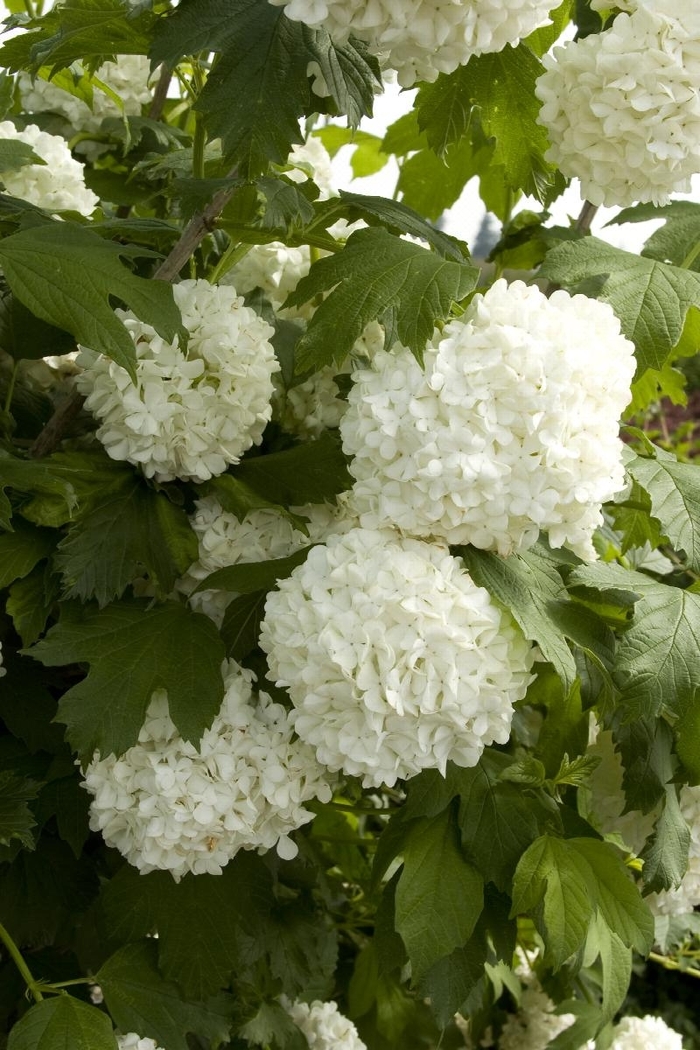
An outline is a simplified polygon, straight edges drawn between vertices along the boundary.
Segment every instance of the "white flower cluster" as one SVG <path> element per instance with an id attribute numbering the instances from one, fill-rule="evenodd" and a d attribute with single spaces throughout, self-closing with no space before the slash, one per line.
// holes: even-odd
<path id="1" fill-rule="evenodd" d="M 397 71 L 399 84 L 403 87 L 411 86 L 416 80 L 434 81 L 440 72 L 449 73 L 467 62 L 472 55 L 501 51 L 507 44 L 517 45 L 519 40 L 550 21 L 551 0 L 520 0 L 516 5 L 509 0 L 372 0 L 270 0 L 275 6 L 284 6 L 287 17 L 315 28 L 325 28 L 336 43 L 344 43 L 352 35 L 367 42 L 371 52 L 380 56 L 386 66 Z"/>
<path id="2" fill-rule="evenodd" d="M 304 143 L 294 145 L 287 161 L 293 168 L 286 173 L 288 178 L 297 183 L 304 182 L 308 176 L 316 183 L 320 192 L 319 199 L 323 200 L 337 195 L 331 157 L 318 136 L 310 135 Z"/>
<path id="3" fill-rule="evenodd" d="M 273 374 L 280 369 L 270 340 L 273 330 L 230 286 L 212 286 L 205 280 L 188 280 L 174 286 L 175 299 L 190 337 L 186 353 L 175 340 L 169 343 L 131 313 L 118 311 L 134 341 L 137 359 L 137 380 L 134 385 L 125 370 L 104 356 L 84 350 L 79 359 L 86 369 L 76 380 L 79 391 L 86 396 L 86 406 L 101 423 L 96 434 L 112 458 L 140 465 L 147 476 L 163 481 L 179 478 L 202 481 L 223 472 L 254 444 L 259 444 L 272 410 Z"/>
<path id="4" fill-rule="evenodd" d="M 32 123 L 20 131 L 11 121 L 1 121 L 0 126 L 0 139 L 20 141 L 31 146 L 35 154 L 43 160 L 44 164 L 30 163 L 14 171 L 2 172 L 2 182 L 8 194 L 23 199 L 36 206 L 51 211 L 75 211 L 85 216 L 90 216 L 99 202 L 98 197 L 85 186 L 84 166 L 73 158 L 63 138 L 42 131 Z"/>
<path id="5" fill-rule="evenodd" d="M 95 75 L 121 99 L 123 109 L 106 93 L 95 85 L 93 91 L 92 105 L 50 81 L 21 72 L 18 81 L 21 103 L 24 113 L 55 113 L 65 119 L 65 135 L 72 138 L 78 131 L 89 134 L 99 133 L 104 118 L 139 115 L 143 105 L 150 101 L 151 93 L 148 83 L 150 72 L 150 63 L 148 57 L 141 55 L 120 55 L 116 62 L 109 61 L 102 64 Z M 91 159 L 107 148 L 94 142 L 82 141 L 76 145 L 76 152 L 86 153 Z M 76 67 L 75 72 L 78 76 L 83 73 L 82 67 Z"/>
<path id="6" fill-rule="evenodd" d="M 408 351 L 377 354 L 372 367 L 355 373 L 347 412 L 340 425 L 344 451 L 353 457 L 349 470 L 356 480 L 353 491 L 364 526 L 379 527 L 394 525 L 409 535 L 444 538 L 449 544 L 467 543 L 505 555 L 533 544 L 540 530 L 547 530 L 552 547 L 567 546 L 587 560 L 595 557 L 591 536 L 602 520 L 601 505 L 623 487 L 624 475 L 618 420 L 629 399 L 629 389 L 634 370 L 634 346 L 621 335 L 619 323 L 609 305 L 560 290 L 546 298 L 537 288 L 499 280 L 483 295 L 477 295 L 463 316 L 447 325 L 436 347 L 426 350 L 424 372 Z"/>
<path id="7" fill-rule="evenodd" d="M 700 170 L 700 7 L 658 0 L 651 6 L 640 5 L 630 14 L 620 14 L 607 31 L 567 43 L 543 58 L 545 73 L 537 80 L 536 93 L 543 105 L 538 119 L 547 129 L 552 146 L 546 155 L 567 176 L 580 178 L 583 196 L 596 205 L 626 206 L 636 202 L 666 203 L 672 193 L 690 191 L 690 177 Z"/>
<path id="8" fill-rule="evenodd" d="M 271 677 L 288 689 L 295 709 L 290 717 L 300 738 L 314 747 L 319 761 L 332 770 L 363 777 L 364 786 L 391 785 L 428 767 L 444 770 L 449 759 L 461 766 L 475 766 L 485 746 L 508 739 L 514 703 L 523 697 L 531 678 L 532 650 L 508 614 L 497 609 L 486 590 L 476 586 L 458 561 L 442 546 L 404 538 L 393 532 L 354 528 L 312 549 L 306 561 L 268 595 L 259 643 L 268 655 Z"/>
<path id="9" fill-rule="evenodd" d="M 187 872 L 218 874 L 240 849 L 268 850 L 274 847 L 283 858 L 296 856 L 296 846 L 287 836 L 314 816 L 303 804 L 311 799 L 330 800 L 332 794 L 327 771 L 318 766 L 311 748 L 295 738 L 287 711 L 262 691 L 254 702 L 252 673 L 230 661 L 225 677 L 226 692 L 221 710 L 197 747 L 181 738 L 168 714 L 167 695 L 161 690 L 154 693 L 137 743 L 119 757 L 94 755 L 85 772 L 84 785 L 93 797 L 90 809 L 90 826 L 144 873 L 165 868 L 178 880 Z"/>
<path id="10" fill-rule="evenodd" d="M 555 1015 L 556 1005 L 543 990 L 533 973 L 523 990 L 518 1013 L 508 1015 L 501 1031 L 498 1043 L 499 1050 L 546 1050 L 558 1035 L 572 1025 L 575 1019 L 573 1014 Z"/>
<path id="11" fill-rule="evenodd" d="M 669 1027 L 661 1017 L 650 1015 L 642 1017 L 629 1016 L 623 1017 L 614 1030 L 614 1035 L 610 1050 L 682 1050 L 683 1046 L 682 1036 L 673 1029 Z"/>
<path id="12" fill-rule="evenodd" d="M 281 997 L 282 1004 L 305 1037 L 311 1050 L 367 1050 L 366 1046 L 359 1036 L 355 1025 L 340 1012 L 336 1002 L 323 1002 L 316 1000 L 310 1004 L 299 1001 L 291 1003 L 285 997 Z"/>
<path id="13" fill-rule="evenodd" d="M 142 1037 L 135 1033 L 129 1033 L 125 1035 L 117 1034 L 117 1040 L 118 1050 L 162 1050 L 153 1039 Z"/>

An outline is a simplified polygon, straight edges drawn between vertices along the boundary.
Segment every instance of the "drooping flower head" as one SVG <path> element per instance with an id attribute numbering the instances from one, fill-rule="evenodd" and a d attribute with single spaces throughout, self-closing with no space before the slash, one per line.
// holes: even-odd
<path id="1" fill-rule="evenodd" d="M 79 359 L 86 369 L 77 379 L 78 390 L 86 396 L 86 406 L 101 423 L 96 434 L 112 458 L 140 465 L 147 476 L 163 481 L 179 478 L 202 481 L 221 473 L 254 444 L 259 444 L 265 427 L 271 416 L 272 376 L 280 369 L 270 340 L 273 330 L 230 286 L 212 286 L 205 280 L 188 280 L 174 286 L 175 301 L 182 312 L 183 323 L 190 335 L 187 351 L 159 336 L 151 326 L 137 319 L 131 312 L 118 311 L 134 341 L 137 359 L 137 380 L 134 385 L 125 370 L 105 357 L 86 350 Z"/>
<path id="2" fill-rule="evenodd" d="M 673 193 L 690 191 L 690 177 L 700 170 L 700 8 L 691 4 L 675 4 L 668 0 L 637 4 L 631 14 L 619 14 L 607 31 L 567 43 L 543 58 L 545 73 L 537 80 L 536 93 L 543 104 L 538 120 L 547 129 L 552 146 L 546 155 L 567 176 L 580 178 L 582 195 L 595 205 L 627 206 L 637 202 L 666 203 Z"/>
<path id="3" fill-rule="evenodd" d="M 559 290 L 547 298 L 537 288 L 499 280 L 483 295 L 477 295 L 463 316 L 447 325 L 436 346 L 426 351 L 424 371 L 408 351 L 377 354 L 372 367 L 357 372 L 348 398 L 349 408 L 340 425 L 344 451 L 353 457 L 349 470 L 356 480 L 353 491 L 363 525 L 378 527 L 394 525 L 409 535 L 442 538 L 450 544 L 468 543 L 506 555 L 532 545 L 541 529 L 547 531 L 553 547 L 567 546 L 584 558 L 594 558 L 591 536 L 602 520 L 601 505 L 623 487 L 624 476 L 618 420 L 627 403 L 634 369 L 633 345 L 621 335 L 619 322 L 607 304 Z"/>
<path id="4" fill-rule="evenodd" d="M 197 746 L 182 739 L 169 716 L 166 694 L 161 690 L 154 693 L 137 743 L 120 756 L 95 754 L 85 771 L 84 785 L 92 796 L 89 825 L 144 873 L 158 869 L 169 870 L 177 881 L 187 872 L 218 874 L 240 849 L 264 851 L 275 848 L 285 859 L 296 855 L 296 846 L 287 836 L 314 816 L 303 804 L 312 799 L 330 800 L 330 776 L 316 761 L 312 748 L 295 738 L 287 711 L 263 692 L 253 697 L 253 674 L 230 661 L 225 678 L 226 691 L 220 712 Z"/>
<path id="5" fill-rule="evenodd" d="M 0 140 L 16 140 L 31 146 L 34 152 L 44 163 L 29 163 L 16 170 L 7 170 L 2 173 L 2 182 L 7 193 L 49 211 L 75 211 L 86 216 L 91 215 L 100 200 L 85 184 L 83 164 L 73 158 L 64 139 L 41 130 L 37 125 L 30 124 L 20 131 L 11 121 L 1 121 L 0 126 Z"/>
<path id="6" fill-rule="evenodd" d="M 386 66 L 397 71 L 399 83 L 406 88 L 418 80 L 433 82 L 440 72 L 449 73 L 467 62 L 472 55 L 501 51 L 507 44 L 517 45 L 519 40 L 550 21 L 551 0 L 521 0 L 516 4 L 509 0 L 372 0 L 269 0 L 277 6 L 284 6 L 287 17 L 315 28 L 325 28 L 336 43 L 345 43 L 351 35 L 365 41 L 373 53 L 380 56 Z"/>
<path id="7" fill-rule="evenodd" d="M 354 528 L 312 549 L 304 563 L 268 595 L 259 643 L 268 655 L 271 679 L 288 688 L 295 709 L 291 716 L 298 736 L 315 748 L 319 761 L 331 769 L 362 777 L 365 786 L 391 785 L 428 767 L 445 771 L 448 759 L 462 766 L 475 766 L 485 746 L 508 739 L 514 703 L 524 696 L 531 677 L 532 651 L 508 614 L 496 608 L 487 591 L 475 585 L 459 561 L 443 546 L 400 537 L 397 533 Z"/>

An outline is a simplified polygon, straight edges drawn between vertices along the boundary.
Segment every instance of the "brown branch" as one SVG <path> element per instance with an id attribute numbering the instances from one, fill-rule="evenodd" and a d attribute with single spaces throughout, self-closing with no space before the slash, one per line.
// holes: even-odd
<path id="1" fill-rule="evenodd" d="M 85 399 L 76 391 L 74 391 L 60 403 L 54 413 L 29 449 L 29 455 L 33 458 L 40 458 L 50 453 L 57 447 L 61 440 L 81 411 Z"/>
<path id="2" fill-rule="evenodd" d="M 574 228 L 577 232 L 584 233 L 590 232 L 590 226 L 598 210 L 598 206 L 592 204 L 588 201 L 584 201 L 581 211 L 575 223 Z"/>
<path id="3" fill-rule="evenodd" d="M 152 120 L 160 120 L 163 110 L 172 76 L 172 70 L 164 63 L 160 68 L 160 73 L 158 81 L 155 87 L 152 100 L 147 113 L 148 118 Z"/>

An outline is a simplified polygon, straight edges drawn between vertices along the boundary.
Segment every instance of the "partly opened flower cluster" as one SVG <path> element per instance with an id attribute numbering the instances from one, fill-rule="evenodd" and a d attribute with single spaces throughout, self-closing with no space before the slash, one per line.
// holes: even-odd
<path id="1" fill-rule="evenodd" d="M 328 801 L 331 796 L 330 777 L 316 762 L 312 748 L 296 739 L 286 710 L 262 692 L 254 699 L 252 674 L 230 662 L 225 679 L 226 691 L 220 712 L 197 746 L 182 739 L 168 714 L 167 696 L 162 690 L 154 693 L 137 743 L 119 757 L 95 755 L 85 770 L 85 786 L 93 797 L 90 809 L 90 826 L 143 872 L 166 868 L 177 880 L 188 872 L 217 874 L 240 849 L 276 850 L 287 859 L 297 853 L 288 835 L 313 817 L 303 804 L 313 799 Z"/>
<path id="2" fill-rule="evenodd" d="M 316 1000 L 309 1004 L 301 1001 L 290 1002 L 283 996 L 281 1002 L 295 1023 L 300 1028 L 306 1039 L 311 1050 L 368 1050 L 360 1038 L 354 1024 L 340 1012 L 336 1003 L 332 1001 L 324 1002 Z"/>
<path id="3" fill-rule="evenodd" d="M 85 371 L 77 378 L 78 388 L 86 397 L 86 407 L 101 421 L 97 435 L 111 457 L 140 465 L 147 476 L 163 481 L 179 478 L 202 481 L 221 473 L 254 444 L 258 444 L 271 414 L 272 376 L 279 368 L 270 339 L 273 329 L 252 309 L 246 306 L 233 287 L 215 286 L 204 280 L 188 280 L 174 286 L 174 295 L 190 340 L 186 351 L 159 336 L 152 327 L 128 312 L 120 314 L 134 341 L 137 358 L 137 380 L 135 385 L 122 367 L 90 350 L 80 355 Z"/>
<path id="4" fill-rule="evenodd" d="M 508 740 L 514 703 L 523 697 L 530 680 L 532 650 L 508 615 L 495 606 L 487 591 L 477 586 L 445 547 L 402 537 L 395 532 L 358 529 L 328 538 L 326 544 L 312 549 L 305 563 L 268 595 L 260 642 L 268 657 L 272 678 L 288 688 L 295 709 L 291 717 L 299 737 L 314 747 L 319 761 L 331 769 L 362 777 L 365 786 L 391 785 L 428 767 L 444 771 L 448 759 L 462 766 L 475 766 L 485 745 Z"/>
<path id="5" fill-rule="evenodd" d="M 537 81 L 536 92 L 543 105 L 538 119 L 547 129 L 552 144 L 547 156 L 566 176 L 580 178 L 583 195 L 594 204 L 627 206 L 635 202 L 666 203 L 672 193 L 690 191 L 690 176 L 700 170 L 700 11 L 696 5 L 657 0 L 649 5 L 642 3 L 630 14 L 620 14 L 605 32 L 569 42 L 543 58 L 546 71 Z"/>
<path id="6" fill-rule="evenodd" d="M 551 0 L 520 0 L 516 5 L 510 0 L 270 0 L 274 5 L 283 6 L 288 17 L 316 28 L 324 28 L 337 43 L 345 43 L 351 35 L 366 41 L 371 51 L 382 58 L 386 66 L 397 71 L 400 85 L 407 87 L 419 79 L 432 83 L 440 73 L 449 73 L 467 62 L 472 55 L 500 51 L 508 44 L 517 45 L 519 40 L 550 21 Z"/>
<path id="7" fill-rule="evenodd" d="M 355 479 L 354 496 L 364 525 L 381 527 L 393 524 L 409 535 L 440 538 L 451 544 L 469 543 L 504 554 L 530 546 L 544 529 L 553 547 L 567 546 L 584 558 L 594 558 L 591 536 L 602 520 L 601 504 L 621 489 L 624 479 L 618 420 L 627 402 L 634 368 L 633 345 L 621 335 L 619 323 L 608 304 L 558 291 L 547 299 L 537 288 L 499 280 L 483 295 L 477 295 L 464 316 L 448 324 L 436 345 L 425 353 L 425 371 L 408 351 L 377 354 L 373 367 L 356 373 L 347 413 L 341 423 L 344 451 L 353 457 L 349 469 Z"/>

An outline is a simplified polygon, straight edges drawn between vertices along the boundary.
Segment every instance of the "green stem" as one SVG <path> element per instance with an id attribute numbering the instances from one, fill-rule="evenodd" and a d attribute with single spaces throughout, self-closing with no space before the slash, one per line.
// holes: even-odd
<path id="1" fill-rule="evenodd" d="M 252 245 L 231 241 L 207 278 L 211 284 L 217 284 L 224 275 L 251 250 Z"/>
<path id="2" fill-rule="evenodd" d="M 205 174 L 205 157 L 206 135 L 202 115 L 194 109 L 195 127 L 193 142 L 193 176 L 197 179 L 203 179 Z M 200 64 L 196 59 L 193 64 L 193 78 L 196 96 L 198 98 L 204 86 L 204 75 Z"/>
<path id="3" fill-rule="evenodd" d="M 648 959 L 661 965 L 667 969 L 677 971 L 682 971 L 683 973 L 693 977 L 700 978 L 700 969 L 690 967 L 686 967 L 669 957 L 653 952 L 648 955 Z"/>
<path id="4" fill-rule="evenodd" d="M 24 6 L 27 13 L 30 18 L 36 17 L 35 16 L 34 6 L 31 0 L 24 0 Z"/>
<path id="5" fill-rule="evenodd" d="M 700 253 L 700 240 L 684 258 L 680 265 L 680 269 L 689 269 Z"/>
<path id="6" fill-rule="evenodd" d="M 395 813 L 396 809 L 386 808 L 380 808 L 356 806 L 352 804 L 333 801 L 326 804 L 332 808 L 361 815 L 391 815 Z"/>
<path id="7" fill-rule="evenodd" d="M 14 941 L 4 926 L 0 922 L 0 939 L 4 944 L 10 956 L 14 962 L 36 1003 L 42 1002 L 44 998 L 37 985 L 22 955 Z"/>
<path id="8" fill-rule="evenodd" d="M 60 982 L 53 982 L 46 986 L 41 986 L 46 990 L 52 991 L 55 990 L 59 990 L 66 987 L 84 984 L 94 985 L 95 981 L 94 978 L 83 977 Z"/>

